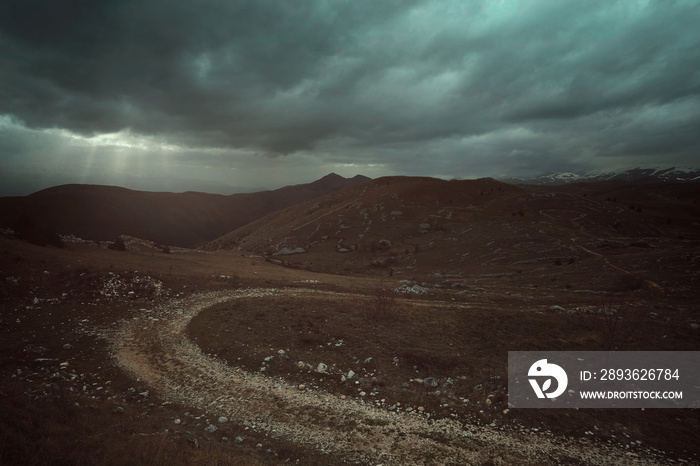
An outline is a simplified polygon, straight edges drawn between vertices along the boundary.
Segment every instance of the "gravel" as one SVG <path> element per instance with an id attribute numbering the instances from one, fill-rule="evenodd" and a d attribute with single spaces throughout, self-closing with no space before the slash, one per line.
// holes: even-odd
<path id="1" fill-rule="evenodd" d="M 479 426 L 453 419 L 431 419 L 418 413 L 393 412 L 367 401 L 338 396 L 323 390 L 307 387 L 303 390 L 281 379 L 245 371 L 203 353 L 200 348 L 186 337 L 186 326 L 199 311 L 221 302 L 243 298 L 261 298 L 273 296 L 302 296 L 315 293 L 342 298 L 350 295 L 315 290 L 297 289 L 264 289 L 260 288 L 201 293 L 169 300 L 152 311 L 122 322 L 118 331 L 112 334 L 112 354 L 118 364 L 168 400 L 204 410 L 217 417 L 222 417 L 273 437 L 280 437 L 328 453 L 338 460 L 388 464 L 422 464 L 431 460 L 438 464 L 480 464 L 485 462 L 508 464 L 578 463 L 590 464 L 661 464 L 664 458 L 635 456 L 593 439 L 564 437 L 542 432 L 504 432 L 491 427 Z"/>

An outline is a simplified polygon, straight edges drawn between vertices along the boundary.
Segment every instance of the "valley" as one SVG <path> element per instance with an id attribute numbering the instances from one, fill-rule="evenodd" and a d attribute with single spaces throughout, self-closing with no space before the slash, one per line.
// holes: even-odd
<path id="1" fill-rule="evenodd" d="M 63 235 L 63 247 L 33 245 L 5 231 L 0 239 L 2 360 L 0 460 L 7 463 L 87 463 L 99 454 L 106 464 L 644 464 L 693 463 L 700 460 L 695 438 L 699 420 L 697 410 L 681 409 L 509 409 L 507 402 L 507 352 L 534 350 L 638 350 L 697 351 L 700 336 L 697 291 L 700 272 L 698 184 L 586 184 L 551 187 L 517 187 L 489 179 L 461 181 L 390 177 L 354 185 L 280 209 L 193 249 L 125 235 L 123 250 L 108 249 L 108 243 Z M 610 329 L 600 310 L 617 312 L 620 326 Z"/>

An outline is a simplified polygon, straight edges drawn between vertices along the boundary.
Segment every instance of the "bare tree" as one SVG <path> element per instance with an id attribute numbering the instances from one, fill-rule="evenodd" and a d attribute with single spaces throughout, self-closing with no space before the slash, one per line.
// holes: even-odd
<path id="1" fill-rule="evenodd" d="M 636 335 L 646 318 L 646 309 L 638 307 L 634 307 L 624 302 L 617 304 L 616 305 L 612 298 L 608 301 L 603 300 L 597 311 L 591 312 L 584 314 L 586 327 L 596 332 L 600 337 L 606 351 L 614 351 L 623 349 L 626 344 Z"/>

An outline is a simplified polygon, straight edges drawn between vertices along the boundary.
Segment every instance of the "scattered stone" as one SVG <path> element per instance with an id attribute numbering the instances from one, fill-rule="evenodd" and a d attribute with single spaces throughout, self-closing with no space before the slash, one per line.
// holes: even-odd
<path id="1" fill-rule="evenodd" d="M 218 429 L 215 425 L 211 424 L 209 424 L 205 429 L 206 432 L 211 433 L 212 433 L 218 430 Z"/>
<path id="2" fill-rule="evenodd" d="M 242 443 L 244 441 L 244 437 L 240 436 L 237 436 L 234 441 L 237 443 Z"/>
<path id="3" fill-rule="evenodd" d="M 285 255 L 289 255 L 305 253 L 306 251 L 305 249 L 301 247 L 296 247 L 298 248 L 283 248 L 277 252 L 272 255 L 276 256 Z"/>
<path id="4" fill-rule="evenodd" d="M 427 294 L 427 290 L 419 285 L 409 286 L 405 284 L 395 289 L 396 292 L 404 293 L 423 294 Z"/>
<path id="5" fill-rule="evenodd" d="M 562 307 L 557 305 L 553 305 L 549 307 L 550 312 L 551 311 L 555 311 L 562 312 L 566 310 Z"/>
<path id="6" fill-rule="evenodd" d="M 350 379 L 355 375 L 354 371 L 350 370 L 347 374 L 347 379 Z"/>
<path id="7" fill-rule="evenodd" d="M 479 391 L 483 390 L 483 385 L 481 384 L 479 384 L 473 387 L 474 392 L 475 391 Z"/>
<path id="8" fill-rule="evenodd" d="M 304 384 L 300 384 L 298 387 L 299 390 L 304 390 L 306 389 L 306 385 Z"/>
<path id="9" fill-rule="evenodd" d="M 72 345 L 69 343 L 67 343 L 63 345 L 63 349 L 69 350 L 72 349 Z"/>
<path id="10" fill-rule="evenodd" d="M 306 365 L 303 361 L 299 361 L 297 364 L 297 366 L 301 369 L 305 368 L 306 366 Z"/>
<path id="11" fill-rule="evenodd" d="M 491 403 L 492 403 L 490 398 L 488 398 L 485 400 L 485 404 L 487 405 L 491 405 Z"/>
<path id="12" fill-rule="evenodd" d="M 508 408 L 507 408 L 503 410 L 503 414 L 508 414 L 509 410 Z"/>
<path id="13" fill-rule="evenodd" d="M 115 406 L 111 411 L 116 414 L 117 413 L 122 413 L 124 412 L 124 408 L 120 406 Z"/>
<path id="14" fill-rule="evenodd" d="M 700 329 L 700 324 L 695 323 L 691 323 L 691 329 Z"/>
<path id="15" fill-rule="evenodd" d="M 363 362 L 363 365 L 371 364 L 373 360 L 372 357 L 370 357 L 366 358 Z"/>
<path id="16" fill-rule="evenodd" d="M 178 418 L 179 419 L 175 419 L 173 422 L 176 424 L 180 424 L 181 422 L 182 421 Z"/>
<path id="17" fill-rule="evenodd" d="M 228 418 L 225 416 L 221 416 L 218 418 L 218 422 L 222 424 L 228 422 Z"/>
<path id="18" fill-rule="evenodd" d="M 328 367 L 327 365 L 323 363 L 319 363 L 316 369 L 316 371 L 320 373 L 324 373 L 326 372 Z"/>
<path id="19" fill-rule="evenodd" d="M 195 438 L 191 438 L 190 437 L 189 442 L 193 443 L 196 448 L 199 448 L 199 444 L 197 439 Z"/>
<path id="20" fill-rule="evenodd" d="M 438 382 L 437 379 L 430 377 L 423 380 L 424 387 L 425 386 L 429 388 L 434 388 L 438 386 Z"/>

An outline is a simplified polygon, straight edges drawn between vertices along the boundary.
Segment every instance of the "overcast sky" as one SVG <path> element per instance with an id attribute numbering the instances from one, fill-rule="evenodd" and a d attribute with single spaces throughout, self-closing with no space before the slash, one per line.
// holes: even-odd
<path id="1" fill-rule="evenodd" d="M 259 189 L 313 181 L 332 171 L 344 176 L 422 175 L 449 178 L 529 176 L 551 171 L 603 170 L 640 166 L 700 166 L 700 1 L 589 0 L 303 1 L 290 0 L 44 1 L 0 1 L 0 195 L 23 194 L 62 183 L 110 184 L 149 190 L 231 192 L 236 188 Z"/>

